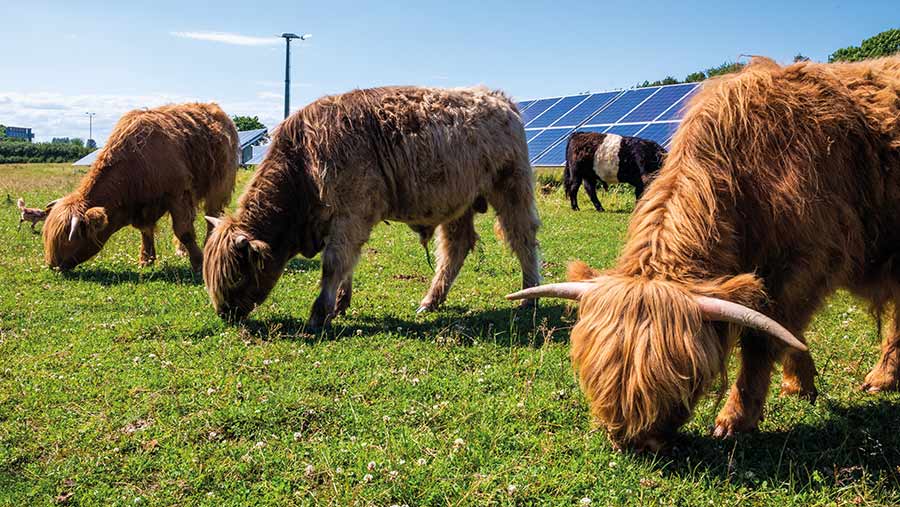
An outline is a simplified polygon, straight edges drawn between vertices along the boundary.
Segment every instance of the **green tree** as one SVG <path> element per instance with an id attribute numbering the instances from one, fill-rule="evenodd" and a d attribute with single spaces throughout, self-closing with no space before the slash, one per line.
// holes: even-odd
<path id="1" fill-rule="evenodd" d="M 232 119 L 236 126 L 239 131 L 253 130 L 258 129 L 263 129 L 267 127 L 259 120 L 257 116 L 249 117 L 251 116 L 234 116 Z"/>
<path id="2" fill-rule="evenodd" d="M 856 61 L 890 55 L 900 52 L 900 29 L 890 29 L 862 41 L 861 46 L 851 46 L 843 48 L 837 50 L 829 56 L 829 62 L 842 61 Z"/>
<path id="3" fill-rule="evenodd" d="M 6 137 L 6 129 L 5 125 L 0 124 L 0 139 L 2 139 Z"/>

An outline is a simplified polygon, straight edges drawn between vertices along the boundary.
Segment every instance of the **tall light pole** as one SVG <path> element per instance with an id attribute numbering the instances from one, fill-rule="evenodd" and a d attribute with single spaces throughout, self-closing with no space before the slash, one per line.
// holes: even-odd
<path id="1" fill-rule="evenodd" d="M 309 34 L 297 35 L 293 33 L 284 33 L 280 36 L 286 40 L 286 54 L 285 77 L 284 111 L 284 118 L 286 119 L 290 113 L 290 43 L 292 39 L 307 40 L 313 35 Z"/>
<path id="2" fill-rule="evenodd" d="M 89 116 L 89 137 L 85 144 L 87 145 L 92 138 L 92 118 L 97 114 L 93 112 L 85 112 L 85 114 Z"/>

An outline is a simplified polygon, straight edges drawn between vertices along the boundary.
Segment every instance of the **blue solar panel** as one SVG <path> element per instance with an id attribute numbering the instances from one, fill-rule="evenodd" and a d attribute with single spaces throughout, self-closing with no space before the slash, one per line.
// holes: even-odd
<path id="1" fill-rule="evenodd" d="M 581 132 L 587 132 L 602 133 L 606 131 L 611 125 L 600 125 L 598 126 L 584 127 L 580 127 L 575 130 Z"/>
<path id="2" fill-rule="evenodd" d="M 622 136 L 633 136 L 639 131 L 644 128 L 646 124 L 632 124 L 628 125 L 615 125 L 606 131 L 606 133 L 615 134 Z"/>
<path id="3" fill-rule="evenodd" d="M 528 124 L 526 126 L 530 128 L 540 128 L 550 126 L 573 108 L 586 99 L 586 95 L 574 96 L 566 97 L 562 99 Z"/>
<path id="4" fill-rule="evenodd" d="M 663 145 L 673 136 L 679 125 L 678 123 L 657 123 L 649 125 L 643 130 L 638 133 L 636 137 L 652 140 L 662 145 Z"/>
<path id="5" fill-rule="evenodd" d="M 679 120 L 683 117 L 686 107 L 692 98 L 699 90 L 700 86 L 699 85 L 685 95 L 683 99 L 657 118 L 657 121 L 674 120 Z"/>
<path id="6" fill-rule="evenodd" d="M 661 87 L 658 92 L 649 98 L 620 121 L 621 123 L 638 122 L 645 122 L 652 121 L 676 102 L 697 85 L 691 84 L 686 84 L 684 85 L 678 85 Z"/>
<path id="7" fill-rule="evenodd" d="M 526 140 L 530 142 L 533 139 L 542 132 L 542 129 L 527 129 L 526 128 L 525 133 Z"/>
<path id="8" fill-rule="evenodd" d="M 532 120 L 552 106 L 554 104 L 559 101 L 558 96 L 557 98 L 541 99 L 535 101 L 526 111 L 522 113 L 522 117 L 523 123 L 527 125 Z"/>
<path id="9" fill-rule="evenodd" d="M 559 166 L 565 164 L 566 150 L 568 142 L 568 135 L 566 138 L 562 140 L 538 158 L 538 160 L 534 162 L 533 166 Z"/>
<path id="10" fill-rule="evenodd" d="M 618 96 L 622 92 L 604 92 L 590 95 L 587 99 L 557 121 L 553 126 L 575 126 L 580 124 L 601 108 L 605 106 Z"/>
<path id="11" fill-rule="evenodd" d="M 517 103 L 517 109 L 518 109 L 520 113 L 522 113 L 530 107 L 535 101 L 533 100 L 530 100 L 526 101 L 522 101 Z"/>
<path id="12" fill-rule="evenodd" d="M 573 130 L 570 128 L 562 128 L 558 129 L 549 129 L 545 130 L 540 134 L 534 138 L 528 143 L 529 153 L 529 159 L 532 160 L 539 155 L 556 141 L 568 135 Z"/>
<path id="13" fill-rule="evenodd" d="M 595 116 L 589 119 L 588 123 L 593 124 L 614 123 L 631 111 L 636 106 L 658 89 L 658 87 L 652 87 L 650 88 L 642 88 L 630 90 L 626 92 Z"/>

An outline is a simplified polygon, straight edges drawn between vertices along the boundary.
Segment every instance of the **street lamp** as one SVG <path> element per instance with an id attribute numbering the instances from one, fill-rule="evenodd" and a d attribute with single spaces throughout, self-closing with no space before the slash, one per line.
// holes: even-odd
<path id="1" fill-rule="evenodd" d="M 313 35 L 309 34 L 297 35 L 293 33 L 284 33 L 280 36 L 286 40 L 286 55 L 285 78 L 284 114 L 284 118 L 286 119 L 290 112 L 290 43 L 292 39 L 307 40 Z"/>
<path id="2" fill-rule="evenodd" d="M 85 112 L 85 114 L 89 116 L 89 137 L 87 142 L 86 143 L 87 146 L 92 138 L 92 118 L 97 114 L 93 112 Z"/>

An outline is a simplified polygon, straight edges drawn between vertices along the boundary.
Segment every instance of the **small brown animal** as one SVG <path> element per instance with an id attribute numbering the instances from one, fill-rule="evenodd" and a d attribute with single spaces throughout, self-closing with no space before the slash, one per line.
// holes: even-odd
<path id="1" fill-rule="evenodd" d="M 17 202 L 17 206 L 21 214 L 19 224 L 19 229 L 22 223 L 27 221 L 31 223 L 31 228 L 33 231 L 36 224 L 45 220 L 48 214 L 49 207 L 47 210 L 43 210 L 35 208 L 29 208 L 25 206 L 25 202 L 23 198 L 19 198 Z"/>
<path id="2" fill-rule="evenodd" d="M 229 200 L 234 186 L 237 168 L 238 135 L 233 122 L 217 104 L 190 103 L 129 112 L 120 119 L 106 144 L 76 190 L 57 201 L 49 213 L 43 232 L 45 262 L 50 266 L 69 270 L 97 254 L 115 231 L 130 225 L 141 231 L 140 265 L 148 265 L 155 260 L 154 232 L 156 223 L 166 212 L 171 215 L 175 236 L 189 254 L 192 269 L 197 272 L 201 270 L 202 252 L 195 241 L 194 220 L 199 203 L 203 201 L 205 214 L 219 214 Z"/>

